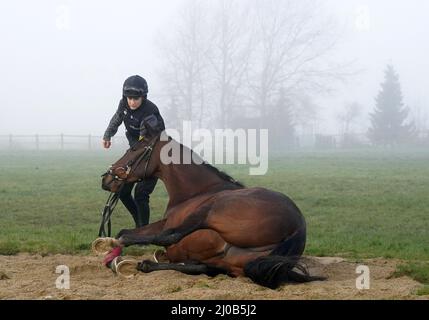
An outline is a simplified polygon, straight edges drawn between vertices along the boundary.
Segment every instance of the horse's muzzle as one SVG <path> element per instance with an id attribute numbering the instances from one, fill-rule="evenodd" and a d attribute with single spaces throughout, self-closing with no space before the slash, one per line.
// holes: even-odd
<path id="1" fill-rule="evenodd" d="M 103 190 L 115 193 L 119 191 L 123 183 L 124 182 L 120 181 L 114 179 L 110 179 L 107 181 L 106 182 L 106 178 L 103 178 L 101 186 Z"/>
<path id="2" fill-rule="evenodd" d="M 117 182 L 117 181 L 114 176 L 111 173 L 107 172 L 106 173 L 102 175 L 102 179 L 101 186 L 103 190 L 111 192 L 115 192 L 115 185 Z"/>
<path id="3" fill-rule="evenodd" d="M 111 188 L 110 188 L 113 181 L 113 179 L 110 179 L 110 182 L 105 181 L 108 179 L 107 176 L 104 176 L 102 180 L 101 185 L 102 189 L 106 191 L 111 191 Z"/>
<path id="4" fill-rule="evenodd" d="M 103 190 L 111 192 L 109 191 L 111 191 L 110 186 L 105 184 L 103 180 L 101 186 Z"/>

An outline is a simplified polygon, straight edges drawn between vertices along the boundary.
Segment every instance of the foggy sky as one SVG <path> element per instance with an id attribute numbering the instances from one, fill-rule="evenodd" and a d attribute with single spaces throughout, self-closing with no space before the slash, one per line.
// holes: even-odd
<path id="1" fill-rule="evenodd" d="M 121 98 L 122 83 L 128 75 L 139 74 L 149 81 L 149 98 L 157 104 L 162 114 L 163 107 L 156 99 L 162 92 L 158 71 L 160 67 L 159 52 L 154 44 L 156 37 L 172 28 L 170 21 L 180 5 L 181 0 L 135 1 L 49 1 L 8 1 L 0 3 L 0 134 L 85 134 L 102 135 Z M 389 0 L 357 1 L 325 0 L 326 11 L 334 15 L 342 29 L 342 39 L 335 55 L 340 60 L 356 60 L 356 66 L 363 71 L 345 85 L 339 85 L 330 96 L 320 97 L 316 102 L 323 110 L 320 132 L 334 133 L 338 131 L 335 115 L 344 103 L 356 101 L 365 107 L 360 121 L 363 133 L 367 124 L 367 114 L 373 107 L 386 64 L 392 63 L 400 76 L 405 103 L 410 106 L 419 105 L 429 111 L 429 93 L 427 88 L 429 71 L 429 43 L 427 39 L 429 28 L 429 2 L 424 0 Z M 363 11 L 369 13 L 369 24 L 359 24 L 358 15 Z M 64 11 L 69 19 L 64 23 Z M 123 126 L 117 134 L 123 135 Z"/>

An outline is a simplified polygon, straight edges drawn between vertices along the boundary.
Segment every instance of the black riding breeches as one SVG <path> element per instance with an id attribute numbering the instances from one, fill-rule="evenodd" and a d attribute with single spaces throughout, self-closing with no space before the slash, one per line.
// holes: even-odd
<path id="1" fill-rule="evenodd" d="M 120 199 L 124 205 L 128 210 L 132 216 L 135 222 L 136 228 L 141 227 L 149 223 L 150 212 L 149 201 L 150 195 L 153 191 L 159 178 L 154 177 L 152 178 L 148 178 L 140 182 L 135 183 L 131 183 L 125 184 L 120 194 Z M 131 194 L 134 186 L 134 199 Z"/>

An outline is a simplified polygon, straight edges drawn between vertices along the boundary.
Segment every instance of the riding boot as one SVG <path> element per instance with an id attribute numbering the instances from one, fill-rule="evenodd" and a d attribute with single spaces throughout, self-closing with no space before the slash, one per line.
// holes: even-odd
<path id="1" fill-rule="evenodd" d="M 140 225 L 139 220 L 138 206 L 137 206 L 135 201 L 131 195 L 131 191 L 133 187 L 134 184 L 126 184 L 121 192 L 120 197 L 121 201 L 132 216 L 136 226 Z"/>
<path id="2" fill-rule="evenodd" d="M 157 182 L 158 178 L 148 178 L 141 182 L 137 183 L 134 193 L 134 199 L 137 207 L 138 215 L 137 221 L 139 226 L 143 226 L 149 224 L 150 210 L 149 203 L 150 195 L 153 191 Z"/>
<path id="3" fill-rule="evenodd" d="M 133 198 L 132 200 L 132 197 L 128 197 L 130 198 L 120 198 L 122 203 L 123 203 L 126 208 L 130 213 L 133 217 L 137 215 L 137 207 Z"/>
<path id="4" fill-rule="evenodd" d="M 142 215 L 141 211 L 142 213 L 141 205 L 135 205 L 135 211 L 131 213 L 134 221 L 135 223 L 135 228 L 139 228 L 147 224 L 148 223 L 145 223 L 144 215 Z"/>
<path id="5" fill-rule="evenodd" d="M 137 228 L 142 227 L 148 224 L 149 223 L 150 211 L 149 203 L 146 201 L 139 201 L 137 204 L 137 213 L 135 221 L 136 222 L 136 226 Z"/>

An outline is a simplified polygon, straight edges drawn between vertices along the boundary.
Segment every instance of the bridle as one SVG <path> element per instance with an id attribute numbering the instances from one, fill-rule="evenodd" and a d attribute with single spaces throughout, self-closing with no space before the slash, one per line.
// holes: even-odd
<path id="1" fill-rule="evenodd" d="M 112 181 L 108 183 L 110 184 L 115 181 L 127 181 L 128 177 L 138 166 L 142 161 L 146 161 L 144 173 L 143 177 L 136 181 L 140 182 L 146 178 L 148 166 L 150 162 L 152 156 L 153 150 L 156 144 L 159 140 L 160 135 L 157 135 L 151 142 L 151 143 L 143 148 L 143 152 L 138 158 L 134 160 L 130 160 L 125 167 L 118 167 L 113 169 L 112 165 L 108 171 L 104 173 L 101 177 L 104 177 L 108 175 L 112 176 Z M 123 178 L 119 177 L 118 175 L 114 174 L 114 171 L 122 168 L 125 172 L 125 177 Z M 133 149 L 138 142 L 132 146 L 129 150 L 135 150 Z M 120 189 L 117 193 L 121 190 Z"/>
<path id="2" fill-rule="evenodd" d="M 145 179 L 146 179 L 147 170 L 152 156 L 153 150 L 155 146 L 159 140 L 160 136 L 160 134 L 158 134 L 151 142 L 149 145 L 144 147 L 144 150 L 142 154 L 134 161 L 131 160 L 127 165 L 126 168 L 126 176 L 123 180 L 127 179 L 129 174 L 143 161 L 146 161 L 144 172 L 144 174 L 142 178 L 137 181 L 141 181 Z"/>
<path id="3" fill-rule="evenodd" d="M 153 150 L 160 137 L 160 134 L 153 139 L 149 145 L 145 146 L 143 151 L 141 155 L 135 160 L 131 160 L 124 169 L 126 173 L 125 178 L 122 178 L 115 174 L 111 166 L 108 171 L 100 177 L 104 177 L 108 175 L 112 176 L 112 181 L 109 182 L 109 186 L 113 181 L 126 181 L 129 175 L 142 161 L 146 161 L 144 173 L 143 177 L 137 181 L 143 181 L 146 177 L 148 166 L 152 156 Z M 124 182 L 116 192 L 111 192 L 107 200 L 104 208 L 102 212 L 102 218 L 98 236 L 101 237 L 111 237 L 111 216 L 116 205 L 119 199 L 120 193 L 125 184 Z M 134 147 L 138 142 L 129 149 L 134 151 Z M 107 233 L 106 230 L 106 225 L 107 227 Z"/>

